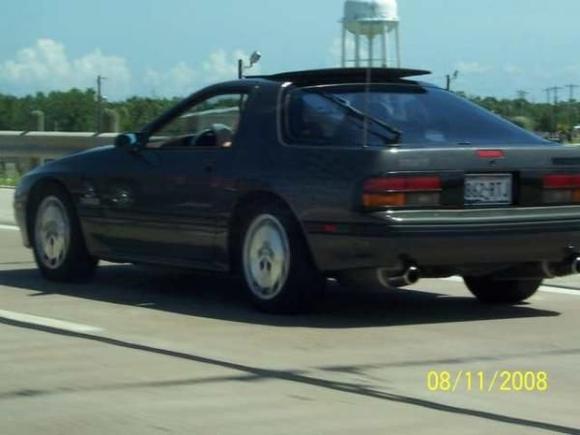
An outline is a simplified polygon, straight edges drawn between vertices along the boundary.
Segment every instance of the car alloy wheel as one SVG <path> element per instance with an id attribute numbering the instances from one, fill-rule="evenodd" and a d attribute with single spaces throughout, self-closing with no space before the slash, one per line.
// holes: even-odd
<path id="1" fill-rule="evenodd" d="M 291 258 L 290 245 L 286 231 L 283 225 L 275 216 L 268 214 L 261 214 L 256 217 L 249 226 L 245 236 L 243 247 L 243 265 L 245 278 L 249 288 L 256 297 L 266 301 L 274 299 L 281 293 L 288 279 Z"/>
<path id="2" fill-rule="evenodd" d="M 58 269 L 62 266 L 66 259 L 70 244 L 71 231 L 69 219 L 64 205 L 58 197 L 54 196 L 47 196 L 41 203 L 38 209 L 35 225 L 35 241 L 39 258 L 43 265 L 48 268 L 54 270 Z"/>

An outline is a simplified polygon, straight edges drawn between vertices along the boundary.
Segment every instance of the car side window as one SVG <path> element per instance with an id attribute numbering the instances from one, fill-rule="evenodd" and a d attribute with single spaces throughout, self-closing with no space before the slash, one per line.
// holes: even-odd
<path id="1" fill-rule="evenodd" d="M 248 94 L 242 93 L 229 93 L 211 97 L 194 105 L 171 121 L 151 136 L 147 144 L 147 148 L 158 149 L 168 149 L 188 147 L 193 148 L 229 148 L 233 146 L 242 113 L 248 98 Z"/>

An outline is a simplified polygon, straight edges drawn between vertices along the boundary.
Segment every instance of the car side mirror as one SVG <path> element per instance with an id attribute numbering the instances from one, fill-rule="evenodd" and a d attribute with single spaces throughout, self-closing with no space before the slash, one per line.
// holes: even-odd
<path id="1" fill-rule="evenodd" d="M 143 142 L 143 136 L 139 133 L 124 133 L 119 135 L 118 135 L 115 141 L 115 147 L 126 150 L 132 152 L 138 152 L 144 146 Z"/>

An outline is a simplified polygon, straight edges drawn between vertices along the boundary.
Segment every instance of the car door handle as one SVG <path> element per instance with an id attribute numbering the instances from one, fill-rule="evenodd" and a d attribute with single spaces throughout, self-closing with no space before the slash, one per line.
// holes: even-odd
<path id="1" fill-rule="evenodd" d="M 214 170 L 214 166 L 213 162 L 206 162 L 204 168 L 205 172 L 208 173 L 212 173 Z"/>

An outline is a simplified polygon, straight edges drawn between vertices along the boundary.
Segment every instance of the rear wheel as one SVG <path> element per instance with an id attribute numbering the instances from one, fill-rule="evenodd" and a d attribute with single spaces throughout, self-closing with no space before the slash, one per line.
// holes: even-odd
<path id="1" fill-rule="evenodd" d="M 531 297 L 537 292 L 543 281 L 542 279 L 499 279 L 492 276 L 485 276 L 481 277 L 464 277 L 464 281 L 469 290 L 482 302 L 492 304 L 513 304 L 521 302 Z"/>
<path id="2" fill-rule="evenodd" d="M 35 202 L 31 227 L 33 239 L 33 249 L 36 262 L 41 272 L 45 278 L 55 281 L 72 282 L 84 281 L 92 277 L 98 261 L 91 257 L 87 251 L 78 219 L 72 204 L 66 192 L 58 186 L 52 184 L 43 187 L 37 196 Z"/>
<path id="3" fill-rule="evenodd" d="M 308 310 L 321 294 L 324 284 L 324 279 L 314 266 L 303 236 L 298 225 L 288 211 L 283 206 L 258 206 L 247 213 L 244 220 L 239 254 L 244 286 L 252 302 L 262 311 L 273 313 L 295 313 Z"/>

